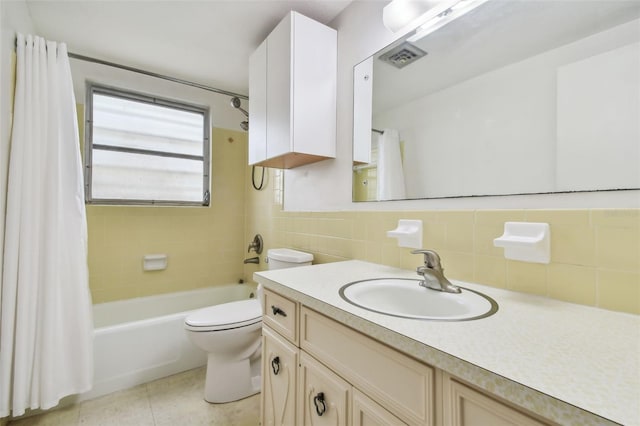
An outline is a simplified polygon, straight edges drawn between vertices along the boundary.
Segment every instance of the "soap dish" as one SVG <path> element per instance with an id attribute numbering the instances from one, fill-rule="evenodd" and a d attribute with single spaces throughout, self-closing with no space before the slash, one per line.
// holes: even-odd
<path id="1" fill-rule="evenodd" d="M 504 232 L 502 236 L 494 239 L 494 246 L 504 248 L 504 254 L 505 258 L 527 262 L 548 264 L 550 261 L 550 228 L 548 223 L 512 222 L 506 222 L 504 226 Z"/>

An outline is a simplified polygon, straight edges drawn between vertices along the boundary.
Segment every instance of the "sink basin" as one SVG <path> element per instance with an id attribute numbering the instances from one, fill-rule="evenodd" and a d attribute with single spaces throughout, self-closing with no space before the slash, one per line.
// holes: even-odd
<path id="1" fill-rule="evenodd" d="M 416 279 L 388 278 L 380 278 L 353 282 L 345 285 L 340 290 L 340 296 L 347 302 L 364 309 L 375 312 L 398 317 L 418 319 L 448 321 L 463 321 L 483 318 L 494 314 L 498 309 L 497 303 L 489 297 L 475 291 L 461 287 L 462 292 L 458 294 L 443 292 L 426 288 L 419 285 L 420 280 Z"/>

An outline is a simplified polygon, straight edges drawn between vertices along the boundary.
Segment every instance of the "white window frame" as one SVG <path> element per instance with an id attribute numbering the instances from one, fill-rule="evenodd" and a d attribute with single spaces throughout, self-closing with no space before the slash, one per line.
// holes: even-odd
<path id="1" fill-rule="evenodd" d="M 86 204 L 107 205 L 156 205 L 179 206 L 210 206 L 210 136 L 211 130 L 209 108 L 202 106 L 196 105 L 108 86 L 87 81 L 86 89 L 85 112 L 85 127 L 84 131 L 85 139 L 84 161 L 85 165 L 85 200 Z M 199 113 L 203 115 L 203 156 L 125 147 L 93 144 L 93 94 L 105 95 L 128 100 L 162 106 L 178 110 Z M 97 199 L 92 196 L 92 158 L 94 149 L 155 156 L 160 156 L 203 161 L 203 193 L 201 202 L 174 200 L 128 199 Z"/>

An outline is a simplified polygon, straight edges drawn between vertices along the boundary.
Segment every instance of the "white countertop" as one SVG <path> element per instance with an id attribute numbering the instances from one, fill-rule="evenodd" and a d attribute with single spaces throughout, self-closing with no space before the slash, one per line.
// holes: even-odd
<path id="1" fill-rule="evenodd" d="M 347 325 L 414 357 L 468 381 L 499 396 L 561 424 L 603 424 L 618 423 L 630 426 L 640 425 L 640 316 L 608 311 L 480 285 L 451 280 L 454 284 L 481 292 L 493 298 L 499 305 L 499 311 L 490 317 L 474 321 L 448 322 L 405 319 L 372 312 L 357 307 L 343 300 L 337 292 L 344 284 L 362 279 L 399 277 L 416 278 L 415 272 L 356 260 L 255 273 L 253 278 L 266 287 L 298 301 Z"/>

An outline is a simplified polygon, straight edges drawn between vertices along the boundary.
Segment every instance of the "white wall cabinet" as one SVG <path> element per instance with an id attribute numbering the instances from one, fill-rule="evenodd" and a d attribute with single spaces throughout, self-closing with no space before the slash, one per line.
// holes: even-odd
<path id="1" fill-rule="evenodd" d="M 263 329 L 263 383 L 261 416 L 263 425 L 284 425 L 288 424 L 348 426 L 401 425 L 442 426 L 514 426 L 518 425 L 541 426 L 550 424 L 534 414 L 525 412 L 440 370 L 416 360 L 369 337 L 292 300 L 265 289 L 263 303 L 264 318 Z M 279 356 L 278 367 L 274 367 L 274 358 Z M 286 316 L 271 313 L 284 311 Z"/>
<path id="2" fill-rule="evenodd" d="M 336 81 L 337 59 L 337 31 L 295 12 L 290 12 L 276 27 L 251 56 L 249 62 L 249 114 L 250 118 L 249 137 L 249 164 L 280 168 L 291 168 L 329 158 L 335 158 L 336 150 Z"/>

